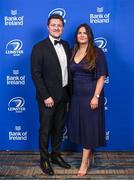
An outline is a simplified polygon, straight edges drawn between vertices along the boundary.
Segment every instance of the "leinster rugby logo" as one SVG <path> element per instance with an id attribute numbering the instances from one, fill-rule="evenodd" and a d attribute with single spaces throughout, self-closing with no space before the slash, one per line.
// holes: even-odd
<path id="1" fill-rule="evenodd" d="M 102 37 L 99 37 L 94 39 L 95 44 L 105 52 L 107 52 L 107 47 L 106 49 L 107 41 L 106 39 Z"/>
<path id="2" fill-rule="evenodd" d="M 63 132 L 63 133 L 62 141 L 66 141 L 64 140 L 68 139 L 67 132 L 67 127 L 65 125 Z"/>
<path id="3" fill-rule="evenodd" d="M 48 17 L 52 15 L 53 14 L 58 14 L 63 17 L 64 19 L 66 14 L 66 11 L 62 8 L 55 8 L 57 9 L 53 9 L 49 14 Z M 64 22 L 66 22 L 65 18 L 64 20 Z"/>
<path id="4" fill-rule="evenodd" d="M 105 110 L 108 110 L 107 103 L 107 98 L 105 96 L 104 100 L 104 104 Z"/>
<path id="5" fill-rule="evenodd" d="M 107 43 L 106 39 L 102 37 L 97 37 L 99 38 L 95 38 L 95 42 L 98 47 L 101 48 L 105 48 L 107 44 Z"/>
<path id="6" fill-rule="evenodd" d="M 10 112 L 15 111 L 17 113 L 23 113 L 21 112 L 25 111 L 25 107 L 24 106 L 25 102 L 24 98 L 20 97 L 16 97 L 14 98 L 13 98 L 9 101 L 8 106 L 8 111 L 12 111 Z"/>
<path id="7" fill-rule="evenodd" d="M 16 56 L 21 56 L 19 55 L 23 54 L 23 52 L 22 48 L 23 44 L 21 40 L 17 39 L 15 39 L 10 41 L 9 41 L 6 46 L 6 54 Z"/>

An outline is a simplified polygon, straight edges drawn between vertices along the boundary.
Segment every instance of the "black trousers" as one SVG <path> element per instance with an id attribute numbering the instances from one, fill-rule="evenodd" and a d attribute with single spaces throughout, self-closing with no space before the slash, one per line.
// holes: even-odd
<path id="1" fill-rule="evenodd" d="M 48 107 L 47 108 L 43 102 L 38 102 L 40 119 L 39 138 L 39 144 L 40 154 L 40 158 L 43 158 L 44 160 L 48 160 L 49 156 L 48 150 L 49 140 L 51 136 L 51 145 L 52 153 L 55 154 L 59 154 L 60 152 L 60 147 L 62 139 L 63 130 L 65 123 L 65 115 L 67 107 L 67 100 L 68 98 L 66 88 L 63 88 L 62 97 L 60 101 L 56 103 L 55 104 L 52 108 Z"/>

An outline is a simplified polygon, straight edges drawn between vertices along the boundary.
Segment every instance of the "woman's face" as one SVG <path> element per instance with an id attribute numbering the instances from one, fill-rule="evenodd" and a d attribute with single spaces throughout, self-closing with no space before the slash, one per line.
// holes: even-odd
<path id="1" fill-rule="evenodd" d="M 85 27 L 81 27 L 78 31 L 77 36 L 77 40 L 79 44 L 88 44 L 88 38 L 87 33 Z"/>

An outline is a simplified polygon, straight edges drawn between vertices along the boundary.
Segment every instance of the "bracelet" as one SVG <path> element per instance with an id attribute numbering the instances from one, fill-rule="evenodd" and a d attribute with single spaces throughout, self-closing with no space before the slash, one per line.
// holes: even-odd
<path id="1" fill-rule="evenodd" d="M 98 100 L 100 96 L 101 95 L 97 94 L 93 96 L 96 97 Z"/>

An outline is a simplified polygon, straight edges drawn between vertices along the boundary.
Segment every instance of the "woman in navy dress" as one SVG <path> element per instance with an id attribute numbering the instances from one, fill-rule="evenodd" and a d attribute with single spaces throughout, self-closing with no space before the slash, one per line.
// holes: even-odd
<path id="1" fill-rule="evenodd" d="M 104 89 L 103 91 L 105 77 L 108 75 L 107 65 L 103 51 L 94 45 L 94 39 L 92 31 L 90 27 L 86 24 L 82 24 L 76 29 L 75 42 L 70 67 L 72 75 L 73 85 L 73 91 L 71 99 L 70 107 L 69 111 L 68 132 L 69 138 L 72 142 L 83 145 L 83 152 L 81 164 L 80 168 L 77 175 L 80 176 L 84 176 L 87 172 L 88 168 L 90 164 L 91 153 L 93 148 L 105 145 L 105 126 L 104 117 L 105 119 L 104 112 Z"/>

